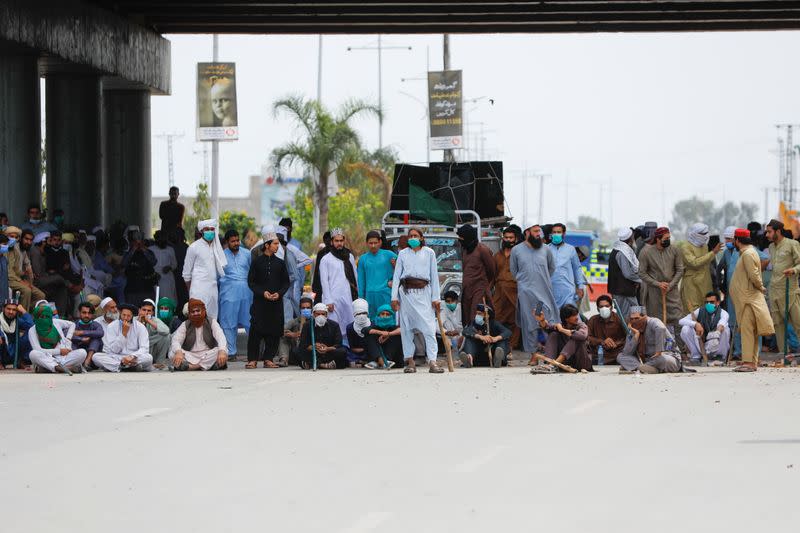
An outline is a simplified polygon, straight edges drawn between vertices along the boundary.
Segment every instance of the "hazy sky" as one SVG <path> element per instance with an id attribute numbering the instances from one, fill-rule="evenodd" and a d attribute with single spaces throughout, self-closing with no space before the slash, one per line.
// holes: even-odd
<path id="1" fill-rule="evenodd" d="M 797 104 L 800 75 L 794 53 L 800 46 L 800 32 L 749 33 L 534 35 L 476 35 L 451 37 L 451 69 L 463 69 L 465 98 L 491 97 L 466 106 L 475 134 L 483 123 L 485 157 L 504 161 L 507 207 L 518 223 L 523 222 L 523 176 L 528 173 L 528 223 L 538 219 L 539 185 L 534 173 L 545 173 L 543 222 L 577 218 L 577 214 L 601 215 L 608 225 L 634 225 L 650 219 L 665 221 L 674 202 L 694 194 L 713 200 L 754 201 L 763 211 L 764 187 L 777 187 L 776 124 L 800 120 Z M 236 61 L 240 141 L 220 144 L 222 196 L 245 196 L 248 176 L 258 172 L 273 148 L 295 135 L 287 120 L 272 118 L 271 102 L 292 93 L 315 97 L 317 88 L 317 36 L 221 36 L 220 61 Z M 395 35 L 382 38 L 385 46 L 412 46 L 412 50 L 384 50 L 383 61 L 384 144 L 396 147 L 403 162 L 426 162 L 425 81 L 401 82 L 401 78 L 424 78 L 428 47 L 432 71 L 442 69 L 442 35 L 420 36 Z M 206 36 L 167 36 L 172 42 L 172 96 L 152 98 L 152 133 L 181 132 L 187 134 L 175 143 L 175 181 L 186 193 L 193 191 L 203 172 L 202 145 L 194 141 L 196 62 L 211 60 L 212 37 Z M 347 51 L 348 46 L 375 46 L 377 36 L 324 37 L 322 101 L 335 107 L 350 96 L 378 101 L 377 51 Z M 153 138 L 153 194 L 164 194 L 168 181 L 165 139 Z M 355 122 L 366 146 L 378 147 L 377 119 Z M 777 206 L 777 194 L 770 191 L 770 212 Z M 440 162 L 442 152 L 434 151 L 430 159 Z M 481 158 L 479 144 L 471 159 Z"/>

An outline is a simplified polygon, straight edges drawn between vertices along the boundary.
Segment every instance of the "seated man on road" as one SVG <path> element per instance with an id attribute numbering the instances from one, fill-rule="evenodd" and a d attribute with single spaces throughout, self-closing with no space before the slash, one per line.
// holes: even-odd
<path id="1" fill-rule="evenodd" d="M 349 346 L 345 348 L 347 353 L 348 366 L 352 368 L 362 368 L 370 359 L 363 330 L 368 328 L 372 325 L 369 316 L 369 303 L 364 299 L 359 298 L 353 301 L 353 322 L 347 326 L 346 331 Z"/>
<path id="2" fill-rule="evenodd" d="M 183 322 L 172 337 L 172 364 L 175 371 L 198 370 L 223 370 L 227 368 L 227 340 L 221 327 L 215 319 L 208 318 L 205 305 L 201 300 L 190 298 L 188 305 L 188 320 Z"/>
<path id="3" fill-rule="evenodd" d="M 458 353 L 459 347 L 463 340 L 462 333 L 463 328 L 462 323 L 460 301 L 459 295 L 454 291 L 450 290 L 444 293 L 445 304 L 441 310 L 441 316 L 442 324 L 446 335 L 451 344 L 452 353 Z M 441 336 L 437 323 L 437 344 L 442 342 Z M 439 353 L 445 353 L 444 345 L 440 344 L 439 349 Z"/>
<path id="4" fill-rule="evenodd" d="M 299 343 L 302 326 L 308 321 L 312 320 L 312 313 L 313 299 L 307 296 L 303 296 L 299 301 L 300 316 L 286 321 L 284 327 L 284 334 L 280 340 L 277 354 L 274 360 L 275 363 L 282 367 L 289 365 L 298 365 L 300 360 L 298 353 L 299 349 Z"/>
<path id="5" fill-rule="evenodd" d="M 100 303 L 100 308 L 103 314 L 94 320 L 102 327 L 104 332 L 106 332 L 109 325 L 119 319 L 120 315 L 117 304 L 111 297 L 105 297 Z"/>
<path id="6" fill-rule="evenodd" d="M 75 330 L 72 337 L 72 348 L 85 350 L 87 355 L 83 365 L 86 370 L 90 370 L 94 368 L 92 361 L 94 354 L 102 350 L 102 340 L 104 335 L 104 331 L 101 325 L 94 320 L 94 307 L 88 302 L 82 302 L 78 308 L 80 317 L 75 323 Z"/>
<path id="7" fill-rule="evenodd" d="M 592 316 L 588 322 L 588 344 L 593 361 L 598 361 L 598 353 L 602 346 L 603 358 L 602 364 L 616 364 L 616 359 L 625 344 L 626 338 L 625 326 L 621 318 L 613 309 L 611 296 L 603 294 L 597 298 L 596 303 L 599 314 Z"/>
<path id="8" fill-rule="evenodd" d="M 140 371 L 153 371 L 153 359 L 149 352 L 149 337 L 146 329 L 139 321 L 134 318 L 138 313 L 138 309 L 130 304 L 121 304 L 120 309 L 120 318 L 107 326 L 103 341 L 103 353 L 96 353 L 92 360 L 97 367 L 110 372 L 117 372 L 121 370 Z"/>
<path id="9" fill-rule="evenodd" d="M 560 323 L 550 324 L 542 313 L 536 317 L 542 330 L 546 333 L 547 339 L 544 348 L 545 356 L 557 362 L 571 367 L 577 370 L 593 371 L 591 358 L 587 350 L 588 326 L 579 320 L 579 311 L 577 307 L 571 304 L 566 304 L 560 308 Z M 546 364 L 541 364 L 533 367 L 531 372 L 535 374 L 540 373 L 551 373 L 557 371 L 557 368 Z"/>
<path id="10" fill-rule="evenodd" d="M 303 328 L 300 341 L 301 367 L 305 369 L 311 369 L 313 365 L 313 347 L 315 347 L 318 367 L 324 369 L 339 369 L 347 367 L 347 359 L 346 352 L 342 345 L 341 329 L 338 323 L 328 319 L 328 309 L 326 304 L 318 303 L 313 308 L 313 322 L 307 322 Z M 312 326 L 314 339 L 312 344 Z"/>
<path id="11" fill-rule="evenodd" d="M 702 352 L 699 341 L 701 337 L 708 360 L 725 360 L 730 344 L 729 314 L 720 307 L 720 299 L 718 294 L 712 291 L 705 296 L 705 303 L 702 307 L 695 310 L 680 320 L 681 332 L 681 337 L 689 350 L 691 362 L 696 364 L 702 360 Z"/>
<path id="12" fill-rule="evenodd" d="M 30 329 L 28 333 L 31 346 L 30 358 L 36 372 L 47 372 L 64 373 L 66 368 L 72 372 L 81 372 L 83 363 L 86 358 L 86 351 L 82 349 L 73 350 L 71 342 L 54 322 L 52 309 L 46 305 L 40 305 L 33 310 L 34 327 Z"/>
<path id="13" fill-rule="evenodd" d="M 464 344 L 459 356 L 463 368 L 469 368 L 476 366 L 486 367 L 490 366 L 488 350 L 492 351 L 492 362 L 494 367 L 498 368 L 507 364 L 506 356 L 509 352 L 509 341 L 513 332 L 498 321 L 494 320 L 494 310 L 490 307 L 478 304 L 476 313 L 472 322 L 463 328 Z M 488 331 L 484 312 L 488 312 L 489 318 Z"/>
<path id="14" fill-rule="evenodd" d="M 165 323 L 155 316 L 156 305 L 154 301 L 150 299 L 145 299 L 140 306 L 137 320 L 147 329 L 149 340 L 149 352 L 152 356 L 154 361 L 154 366 L 159 369 L 165 368 L 168 358 L 172 341 L 169 327 Z"/>
<path id="15" fill-rule="evenodd" d="M 158 318 L 169 327 L 170 333 L 174 333 L 183 321 L 176 315 L 176 304 L 174 300 L 168 297 L 161 297 L 158 302 Z"/>
<path id="16" fill-rule="evenodd" d="M 390 369 L 397 365 L 402 365 L 404 361 L 400 329 L 397 324 L 394 312 L 389 304 L 384 304 L 378 308 L 375 322 L 368 325 L 361 330 L 366 348 L 367 356 L 369 360 L 364 366 L 368 369 Z"/>
<path id="17" fill-rule="evenodd" d="M 630 332 L 622 351 L 616 360 L 621 367 L 619 372 L 630 372 L 637 371 L 648 374 L 663 373 L 678 373 L 681 368 L 680 354 L 672 351 L 676 342 L 662 321 L 656 318 L 646 316 L 646 309 L 641 306 L 630 306 L 629 325 Z"/>
<path id="18" fill-rule="evenodd" d="M 16 299 L 6 299 L 4 303 L 2 313 L 0 313 L 0 369 L 8 365 L 13 365 L 16 357 L 18 368 L 25 368 L 30 362 L 29 354 L 32 348 L 29 341 L 28 330 L 34 326 L 33 318 Z"/>

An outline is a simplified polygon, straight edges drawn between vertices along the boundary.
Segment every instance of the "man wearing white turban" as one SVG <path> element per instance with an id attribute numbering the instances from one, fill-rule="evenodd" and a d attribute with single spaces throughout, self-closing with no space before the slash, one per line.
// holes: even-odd
<path id="1" fill-rule="evenodd" d="M 702 223 L 695 223 L 689 229 L 687 233 L 688 242 L 681 248 L 685 270 L 681 283 L 681 294 L 683 302 L 684 312 L 694 311 L 704 303 L 706 294 L 713 290 L 710 263 L 715 262 L 716 254 L 722 249 L 722 243 L 717 243 L 711 251 L 707 246 L 709 239 L 709 227 Z"/>
<path id="2" fill-rule="evenodd" d="M 216 320 L 218 316 L 218 292 L 217 279 L 225 275 L 224 269 L 227 262 L 218 237 L 218 224 L 216 219 L 198 221 L 197 228 L 202 234 L 202 238 L 195 241 L 188 247 L 182 275 L 189 291 L 189 297 L 205 302 L 208 317 Z"/>
<path id="3" fill-rule="evenodd" d="M 632 306 L 638 306 L 638 294 L 641 281 L 639 274 L 639 262 L 633 247 L 634 243 L 633 232 L 630 228 L 622 228 L 617 232 L 618 240 L 614 243 L 612 252 L 609 257 L 608 282 L 608 289 L 614 299 L 618 304 L 623 320 L 627 320 Z"/>

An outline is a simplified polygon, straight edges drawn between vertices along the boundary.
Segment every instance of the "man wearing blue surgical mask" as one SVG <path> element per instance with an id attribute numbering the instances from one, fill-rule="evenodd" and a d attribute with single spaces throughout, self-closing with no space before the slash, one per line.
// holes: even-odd
<path id="1" fill-rule="evenodd" d="M 574 304 L 583 297 L 585 284 L 585 280 L 582 274 L 580 262 L 575 247 L 565 242 L 566 234 L 566 226 L 562 223 L 557 223 L 552 226 L 550 247 L 555 263 L 555 270 L 551 276 L 552 287 L 556 305 L 559 309 L 568 304 Z"/>
<path id="2" fill-rule="evenodd" d="M 298 352 L 299 350 L 299 341 L 303 324 L 312 319 L 312 314 L 313 300 L 308 293 L 299 300 L 300 316 L 296 318 L 292 318 L 285 321 L 284 332 L 280 340 L 276 357 L 274 362 L 279 366 L 284 367 L 288 365 L 299 365 L 300 360 Z"/>
<path id="3" fill-rule="evenodd" d="M 494 310 L 490 307 L 478 304 L 473 321 L 463 329 L 464 345 L 459 357 L 463 368 L 470 368 L 474 366 L 490 367 L 490 361 L 493 367 L 498 368 L 507 364 L 507 355 L 510 350 L 509 341 L 512 332 L 501 323 L 495 320 Z M 489 349 L 492 353 L 492 359 L 489 358 Z"/>
<path id="4" fill-rule="evenodd" d="M 730 343 L 729 313 L 721 309 L 719 295 L 713 291 L 706 294 L 704 304 L 690 313 L 680 320 L 681 336 L 690 353 L 690 362 L 694 364 L 700 363 L 704 350 L 709 361 L 723 361 L 727 356 Z"/>

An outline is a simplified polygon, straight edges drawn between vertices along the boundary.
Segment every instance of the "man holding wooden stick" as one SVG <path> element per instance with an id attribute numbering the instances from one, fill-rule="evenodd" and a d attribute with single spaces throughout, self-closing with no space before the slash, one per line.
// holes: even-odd
<path id="1" fill-rule="evenodd" d="M 512 332 L 501 323 L 495 320 L 494 310 L 490 307 L 479 304 L 473 319 L 462 331 L 465 339 L 463 348 L 459 355 L 462 367 L 467 368 L 475 366 L 499 368 L 507 364 L 507 355 L 510 349 L 509 342 Z"/>
<path id="2" fill-rule="evenodd" d="M 548 362 L 544 365 L 537 365 L 532 368 L 531 373 L 553 373 L 548 365 L 552 365 L 561 370 L 570 372 L 583 370 L 593 371 L 591 358 L 587 350 L 588 326 L 580 321 L 578 308 L 571 304 L 566 304 L 560 308 L 560 323 L 550 324 L 542 313 L 536 317 L 542 329 L 547 335 L 544 357 L 537 353 L 538 359 Z"/>

